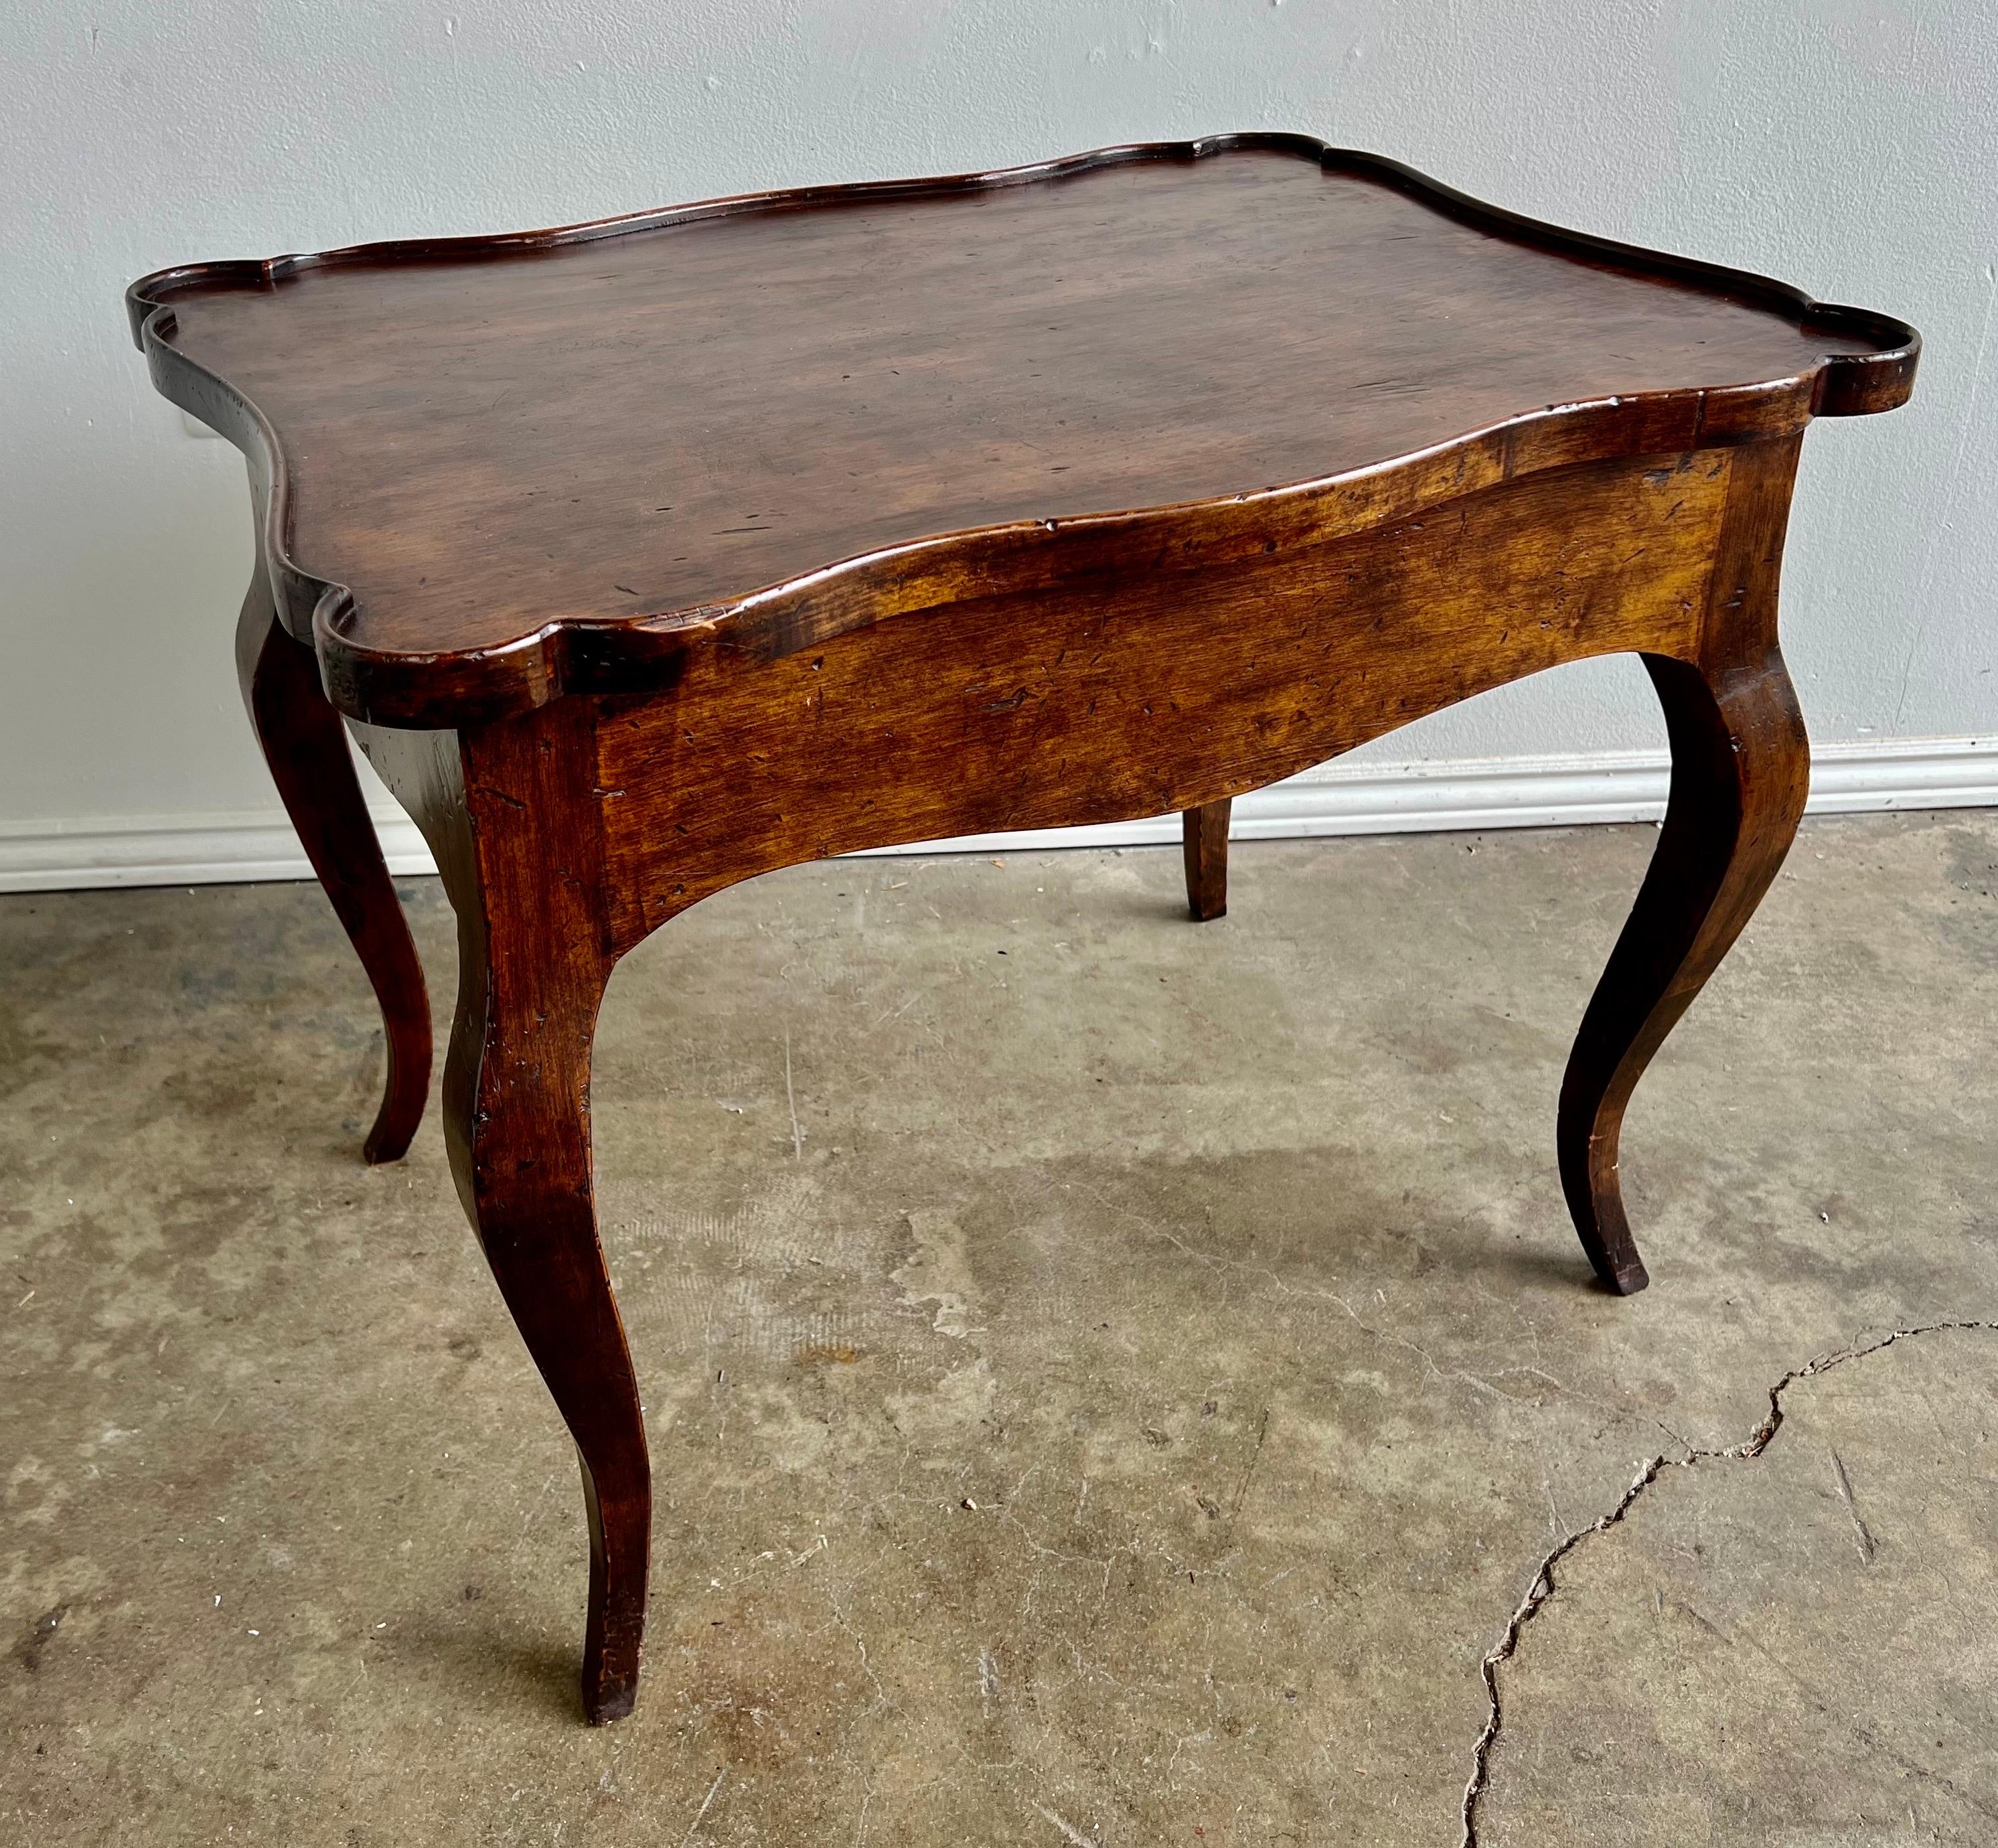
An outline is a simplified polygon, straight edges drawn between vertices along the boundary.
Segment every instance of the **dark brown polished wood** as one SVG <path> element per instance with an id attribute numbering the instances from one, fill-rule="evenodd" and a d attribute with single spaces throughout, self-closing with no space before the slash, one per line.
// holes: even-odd
<path id="1" fill-rule="evenodd" d="M 400 1153 L 420 1112 L 429 1045 L 420 972 L 365 820 L 338 713 L 425 831 L 459 918 L 461 974 L 443 1105 L 454 1176 L 492 1269 L 579 1447 L 593 1546 L 583 1701 L 593 1720 L 629 1711 L 645 1617 L 651 1484 L 635 1375 L 596 1232 L 588 1092 L 594 1021 L 617 958 L 680 910 L 755 873 L 838 851 L 958 834 L 1182 813 L 1189 910 L 1223 914 L 1230 801 L 1471 694 L 1571 660 L 1638 653 L 1665 706 L 1674 772 L 1658 850 L 1581 1028 L 1561 1095 L 1556 1142 L 1568 1204 L 1593 1267 L 1617 1291 L 1645 1283 L 1618 1187 L 1619 1132 L 1634 1084 L 1775 876 L 1803 807 L 1809 749 L 1776 640 L 1777 572 L 1802 430 L 1813 416 L 1889 409 L 1911 389 L 1916 337 L 1885 316 L 1813 303 L 1783 285 L 1518 219 L 1382 161 L 1289 135 L 1253 135 L 1104 152 L 1008 173 L 759 195 L 553 231 L 171 269 L 133 286 L 133 324 L 162 391 L 236 440 L 249 458 L 262 543 L 238 643 L 247 699 L 282 792 L 383 1001 L 392 1067 L 370 1159 Z"/>

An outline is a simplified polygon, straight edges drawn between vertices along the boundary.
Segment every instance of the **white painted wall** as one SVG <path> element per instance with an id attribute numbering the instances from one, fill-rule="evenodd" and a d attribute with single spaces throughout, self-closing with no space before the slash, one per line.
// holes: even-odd
<path id="1" fill-rule="evenodd" d="M 1888 418 L 1820 424 L 1809 440 L 1787 576 L 1786 645 L 1815 737 L 1863 765 L 1867 740 L 1953 738 L 1958 783 L 1998 800 L 1964 765 L 1966 741 L 1998 734 L 1998 407 L 1992 340 L 1998 240 L 1998 13 L 1987 0 L 12 0 L 0 19 L 0 210 L 5 223 L 0 395 L 0 875 L 57 883 L 108 841 L 161 839 L 119 864 L 195 877 L 198 838 L 277 814 L 236 700 L 230 643 L 251 544 L 241 465 L 225 444 L 192 440 L 128 344 L 119 295 L 132 277 L 171 261 L 550 223 L 765 185 L 995 166 L 1112 142 L 1255 126 L 1291 127 L 1398 157 L 1475 194 L 1533 214 L 1754 270 L 1913 320 L 1927 341 L 1915 404 Z M 1654 751 L 1663 735 L 1633 663 L 1595 663 L 1489 696 L 1370 748 L 1373 764 Z"/>

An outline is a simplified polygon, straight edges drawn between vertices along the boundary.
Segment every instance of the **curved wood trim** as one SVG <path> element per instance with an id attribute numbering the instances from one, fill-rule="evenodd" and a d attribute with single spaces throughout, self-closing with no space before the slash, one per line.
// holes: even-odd
<path id="1" fill-rule="evenodd" d="M 1920 337 L 1903 323 L 1867 310 L 1817 302 L 1779 281 L 1548 225 L 1473 199 L 1398 161 L 1284 132 L 1253 132 L 1110 148 L 988 173 L 811 187 L 738 195 L 534 232 L 363 244 L 322 253 L 178 266 L 142 278 L 126 292 L 133 332 L 161 391 L 244 450 L 264 509 L 264 544 L 278 610 L 289 630 L 316 648 L 329 696 L 351 716 L 382 724 L 430 727 L 479 721 L 541 706 L 565 692 L 638 692 L 672 684 L 690 649 L 721 641 L 773 659 L 881 618 L 971 597 L 1036 589 L 1147 558 L 1153 568 L 1208 566 L 1250 551 L 1320 542 L 1535 470 L 1561 464 L 1710 447 L 1791 432 L 1816 415 L 1859 415 L 1895 408 L 1909 396 L 1919 356 Z M 173 346 L 175 294 L 196 288 L 264 288 L 309 269 L 403 262 L 479 262 L 720 217 L 1022 186 L 1139 161 L 1190 161 L 1236 150 L 1284 153 L 1399 191 L 1444 215 L 1511 240 L 1764 309 L 1792 320 L 1801 332 L 1872 343 L 1874 352 L 1827 354 L 1806 374 L 1763 383 L 1576 402 L 1533 410 L 1433 447 L 1326 478 L 1201 502 L 948 532 L 850 557 L 721 604 L 598 621 L 561 619 L 496 648 L 440 654 L 376 651 L 356 638 L 352 592 L 305 568 L 292 556 L 286 463 L 275 432 L 257 406 Z"/>

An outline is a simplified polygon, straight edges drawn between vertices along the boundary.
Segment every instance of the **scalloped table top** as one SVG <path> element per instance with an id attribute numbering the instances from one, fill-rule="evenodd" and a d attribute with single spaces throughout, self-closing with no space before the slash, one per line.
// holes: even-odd
<path id="1" fill-rule="evenodd" d="M 772 604 L 862 589 L 888 596 L 914 558 L 950 552 L 960 595 L 998 586 L 997 567 L 1111 515 L 1150 518 L 1162 532 L 1245 497 L 1296 497 L 1450 444 L 1510 469 L 1579 458 L 1573 441 L 1529 465 L 1514 433 L 1566 420 L 1601 453 L 1637 453 L 1899 402 L 1913 371 L 1914 337 L 1885 316 L 1817 306 L 1778 284 L 1558 232 L 1475 205 L 1391 164 L 1287 136 L 1108 152 L 1007 174 L 759 195 L 565 230 L 170 269 L 133 285 L 133 323 L 163 391 L 237 440 L 265 485 L 264 548 L 285 625 L 316 644 L 334 698 L 356 714 L 438 724 L 538 703 L 570 685 L 640 685 L 666 653 Z"/>

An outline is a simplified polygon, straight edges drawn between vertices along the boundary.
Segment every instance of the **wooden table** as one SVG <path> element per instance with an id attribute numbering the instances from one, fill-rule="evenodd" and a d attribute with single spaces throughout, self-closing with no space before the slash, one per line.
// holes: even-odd
<path id="1" fill-rule="evenodd" d="M 589 1073 L 598 1002 L 617 958 L 699 899 L 771 868 L 889 843 L 1182 812 L 1193 914 L 1222 911 L 1229 800 L 1485 689 L 1584 656 L 1637 651 L 1664 706 L 1674 767 L 1656 855 L 1581 1026 L 1559 1102 L 1557 1147 L 1568 1206 L 1596 1273 L 1619 1293 L 1646 1282 L 1618 1192 L 1618 1128 L 1636 1080 L 1769 885 L 1805 803 L 1808 746 L 1776 639 L 1777 572 L 1802 431 L 1812 416 L 1883 411 L 1908 396 L 1919 344 L 1908 326 L 1753 277 L 1558 230 L 1478 204 L 1394 163 L 1274 133 L 1109 150 L 998 174 L 758 195 L 523 235 L 402 244 L 161 271 L 129 292 L 134 330 L 160 390 L 245 451 L 256 509 L 258 561 L 237 632 L 242 688 L 281 794 L 381 999 L 390 1057 L 368 1160 L 399 1157 L 423 1112 L 431 1050 L 424 981 L 356 783 L 343 721 L 424 831 L 458 916 L 462 962 L 442 1107 L 455 1181 L 493 1273 L 579 1449 L 593 1552 L 582 1699 L 596 1722 L 631 1710 L 645 1617 L 651 1486 L 635 1374 L 599 1245 L 593 1200 Z"/>

